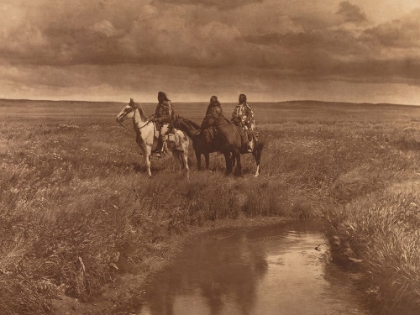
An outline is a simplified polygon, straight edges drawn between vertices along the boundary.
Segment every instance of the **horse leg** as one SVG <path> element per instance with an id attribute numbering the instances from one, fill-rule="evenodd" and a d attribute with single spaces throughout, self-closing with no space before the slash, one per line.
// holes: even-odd
<path id="1" fill-rule="evenodd" d="M 196 151 L 195 154 L 196 155 L 197 167 L 198 170 L 201 170 L 201 153 L 200 153 Z"/>
<path id="2" fill-rule="evenodd" d="M 183 169 L 187 170 L 186 171 L 187 180 L 189 180 L 189 175 L 188 156 L 188 151 L 185 151 L 185 150 L 181 152 L 179 151 L 173 151 L 173 154 L 180 163 L 181 170 Z"/>
<path id="3" fill-rule="evenodd" d="M 203 155 L 205 156 L 206 170 L 210 169 L 209 168 L 209 153 L 207 152 Z"/>
<path id="4" fill-rule="evenodd" d="M 174 159 L 175 160 L 179 162 L 180 164 L 180 169 L 184 168 L 183 167 L 182 160 L 180 156 L 180 152 L 175 150 L 173 152 L 172 150 L 172 155 Z M 175 173 L 175 165 L 174 163 L 173 170 Z"/>
<path id="5" fill-rule="evenodd" d="M 152 150 L 152 146 L 146 145 L 139 136 L 137 136 L 136 141 L 136 142 L 140 148 L 143 153 L 145 161 L 146 166 L 147 168 L 148 176 L 151 177 L 151 165 L 150 158 Z"/>
<path id="6" fill-rule="evenodd" d="M 189 181 L 189 174 L 188 155 L 189 141 L 187 135 L 186 137 L 185 133 L 181 133 L 184 135 L 181 138 L 182 153 L 182 157 L 180 153 L 180 159 L 182 164 L 183 162 L 183 165 L 186 171 L 187 180 Z"/>
<path id="7" fill-rule="evenodd" d="M 260 166 L 261 152 L 261 148 L 257 147 L 256 147 L 252 153 L 255 159 L 257 167 L 256 169 L 256 173 L 253 175 L 256 177 L 258 177 L 260 173 Z"/>
<path id="8" fill-rule="evenodd" d="M 183 162 L 185 170 L 186 168 L 186 174 L 188 182 L 190 178 L 189 176 L 189 172 L 188 157 L 188 151 L 184 150 L 183 154 L 182 158 L 183 156 Z"/>
<path id="9" fill-rule="evenodd" d="M 232 161 L 231 154 L 230 152 L 226 152 L 224 153 L 223 153 L 225 158 L 226 166 L 225 176 L 226 175 L 228 175 L 232 173 Z"/>
<path id="10" fill-rule="evenodd" d="M 147 168 L 148 176 L 150 177 L 152 176 L 151 171 L 151 164 L 150 159 L 152 148 L 151 146 L 146 146 L 145 155 L 145 163 Z"/>
<path id="11" fill-rule="evenodd" d="M 237 165 L 236 167 L 240 176 L 243 176 L 242 169 L 241 161 L 241 157 L 239 151 L 237 152 L 235 152 L 234 156 L 236 156 Z"/>

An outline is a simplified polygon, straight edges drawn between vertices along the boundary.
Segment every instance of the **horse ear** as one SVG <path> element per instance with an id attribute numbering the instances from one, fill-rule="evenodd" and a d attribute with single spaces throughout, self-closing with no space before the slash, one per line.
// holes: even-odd
<path id="1" fill-rule="evenodd" d="M 130 103 L 134 101 L 132 100 L 134 99 L 130 98 Z"/>

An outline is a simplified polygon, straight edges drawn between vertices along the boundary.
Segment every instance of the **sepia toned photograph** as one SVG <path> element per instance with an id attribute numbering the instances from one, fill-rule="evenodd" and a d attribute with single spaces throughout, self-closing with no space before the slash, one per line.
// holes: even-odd
<path id="1" fill-rule="evenodd" d="M 411 0 L 88 0 L 0 0 L 0 315 L 419 315 L 420 307 L 420 2 Z"/>

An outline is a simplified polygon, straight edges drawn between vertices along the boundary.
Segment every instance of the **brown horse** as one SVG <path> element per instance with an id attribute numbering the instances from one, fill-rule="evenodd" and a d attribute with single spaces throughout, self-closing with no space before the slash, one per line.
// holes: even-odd
<path id="1" fill-rule="evenodd" d="M 201 155 L 205 156 L 206 169 L 209 169 L 209 154 L 215 152 L 221 152 L 224 154 L 226 163 L 226 172 L 229 173 L 232 171 L 233 163 L 229 152 L 223 149 L 220 135 L 216 135 L 212 141 L 207 141 L 204 134 L 201 130 L 199 125 L 195 122 L 177 115 L 173 121 L 174 127 L 183 131 L 190 137 L 193 142 L 193 149 L 194 149 L 197 161 L 197 167 L 200 171 L 201 167 Z"/>
<path id="2" fill-rule="evenodd" d="M 230 165 L 232 166 L 236 159 L 237 163 L 237 169 L 242 176 L 241 154 L 248 154 L 247 150 L 241 135 L 241 127 L 234 124 L 220 113 L 216 116 L 207 116 L 203 123 L 202 128 L 206 128 L 210 126 L 215 126 L 217 129 L 221 139 L 221 151 L 225 153 L 231 153 L 231 160 Z M 254 147 L 252 153 L 255 159 L 257 167 L 255 174 L 256 178 L 260 173 L 260 166 L 261 156 L 264 145 L 264 135 L 259 132 L 254 131 Z"/>

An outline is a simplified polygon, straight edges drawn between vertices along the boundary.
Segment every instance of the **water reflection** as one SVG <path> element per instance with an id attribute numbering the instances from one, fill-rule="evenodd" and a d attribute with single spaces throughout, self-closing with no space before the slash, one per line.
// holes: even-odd
<path id="1" fill-rule="evenodd" d="M 152 287 L 147 291 L 146 298 L 149 303 L 150 314 L 175 314 L 174 309 L 177 297 L 182 296 L 195 295 L 199 293 L 208 306 L 211 315 L 219 315 L 225 304 L 235 303 L 242 314 L 248 314 L 252 308 L 256 297 L 256 283 L 267 273 L 268 265 L 264 248 L 248 241 L 246 233 L 233 234 L 228 231 L 222 231 L 209 237 L 201 239 L 186 249 L 171 267 L 156 276 Z M 178 301 L 177 308 L 191 307 L 190 301 L 184 299 L 184 302 Z M 189 303 L 183 306 L 185 302 Z"/>
<path id="2" fill-rule="evenodd" d="M 227 314 L 231 315 L 266 314 L 362 314 L 359 308 L 347 305 L 346 298 L 350 293 L 340 289 L 339 282 L 332 284 L 325 280 L 325 266 L 320 260 L 323 254 L 313 249 L 324 240 L 313 223 L 304 224 L 295 222 L 282 225 L 253 229 L 227 230 L 215 232 L 193 241 L 177 259 L 173 265 L 157 275 L 147 289 L 144 298 L 147 303 L 139 307 L 137 314 L 143 315 L 202 314 L 218 315 Z M 343 292 L 342 296 L 337 295 L 336 291 Z"/>

